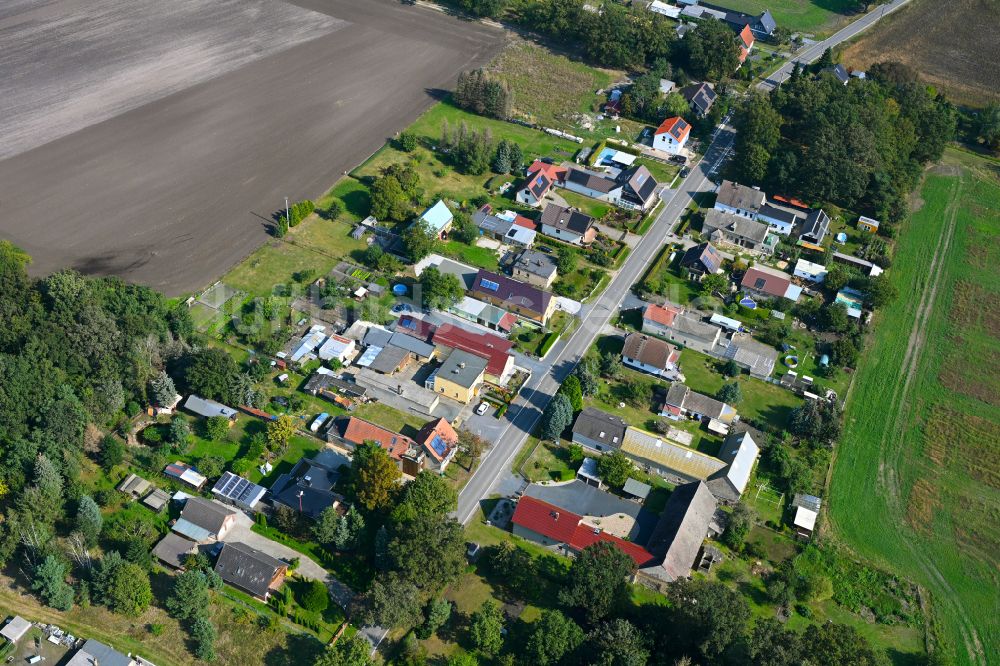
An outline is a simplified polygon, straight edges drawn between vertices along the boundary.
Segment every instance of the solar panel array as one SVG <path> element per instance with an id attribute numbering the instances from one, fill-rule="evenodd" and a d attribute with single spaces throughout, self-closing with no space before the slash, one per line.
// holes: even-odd
<path id="1" fill-rule="evenodd" d="M 448 447 L 447 442 L 444 441 L 440 435 L 436 435 L 430 443 L 431 448 L 437 453 L 439 457 L 443 457 L 446 452 Z"/>
<path id="2" fill-rule="evenodd" d="M 481 286 L 485 289 L 492 291 L 498 291 L 499 287 L 498 283 L 484 278 L 481 282 Z"/>
<path id="3" fill-rule="evenodd" d="M 217 488 L 218 492 L 223 496 L 238 502 L 242 502 L 246 503 L 256 495 L 257 491 L 257 485 L 243 478 L 228 472 L 220 481 L 221 488 Z"/>

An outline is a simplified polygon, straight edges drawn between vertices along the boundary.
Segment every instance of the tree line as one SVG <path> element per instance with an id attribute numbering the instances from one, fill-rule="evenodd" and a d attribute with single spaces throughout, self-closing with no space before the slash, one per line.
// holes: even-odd
<path id="1" fill-rule="evenodd" d="M 853 80 L 846 86 L 822 72 L 814 76 L 797 67 L 788 81 L 768 95 L 754 94 L 743 104 L 737 116 L 737 167 L 743 183 L 764 185 L 767 190 L 798 197 L 811 202 L 829 202 L 882 220 L 889 230 L 907 214 L 907 196 L 916 187 L 923 165 L 940 157 L 946 144 L 955 137 L 956 113 L 950 102 L 918 81 L 916 73 L 907 66 L 892 62 L 873 65 L 866 80 Z"/>

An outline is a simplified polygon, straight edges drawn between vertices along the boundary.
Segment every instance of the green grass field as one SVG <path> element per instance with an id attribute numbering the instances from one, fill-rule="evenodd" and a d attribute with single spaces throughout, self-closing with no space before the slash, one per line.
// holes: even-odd
<path id="1" fill-rule="evenodd" d="M 292 276 L 295 272 L 307 269 L 313 270 L 317 276 L 326 274 L 343 258 L 355 250 L 362 250 L 368 246 L 364 241 L 351 238 L 350 233 L 352 226 L 349 221 L 353 214 L 345 213 L 336 221 L 326 220 L 313 215 L 291 230 L 284 239 L 273 239 L 259 248 L 222 278 L 225 284 L 253 296 L 269 296 L 276 285 L 287 285 L 293 283 Z"/>
<path id="2" fill-rule="evenodd" d="M 998 620 L 997 552 L 1000 547 L 1000 469 L 996 456 L 1000 432 L 1000 367 L 997 338 L 1000 333 L 1000 257 L 995 240 L 1000 230 L 1000 167 L 950 150 L 943 165 L 929 173 L 919 193 L 922 205 L 902 231 L 890 275 L 901 296 L 879 314 L 874 342 L 864 355 L 846 411 L 845 431 L 836 456 L 830 488 L 829 512 L 834 531 L 857 552 L 922 585 L 928 590 L 935 632 L 944 653 L 960 664 L 1000 664 L 1000 624 Z"/>
<path id="3" fill-rule="evenodd" d="M 749 14 L 758 14 L 766 9 L 770 10 L 778 26 L 787 28 L 793 32 L 801 31 L 808 34 L 825 35 L 830 34 L 850 19 L 845 14 L 854 4 L 849 0 L 714 0 L 713 4 L 729 8 Z"/>
<path id="4" fill-rule="evenodd" d="M 742 374 L 736 379 L 742 390 L 743 400 L 735 406 L 743 419 L 765 422 L 782 429 L 786 428 L 790 412 L 802 403 L 802 399 L 790 391 L 769 383 Z M 690 349 L 683 349 L 681 353 L 681 370 L 686 379 L 685 383 L 693 390 L 708 395 L 714 396 L 725 382 L 730 381 L 716 370 L 719 361 Z"/>

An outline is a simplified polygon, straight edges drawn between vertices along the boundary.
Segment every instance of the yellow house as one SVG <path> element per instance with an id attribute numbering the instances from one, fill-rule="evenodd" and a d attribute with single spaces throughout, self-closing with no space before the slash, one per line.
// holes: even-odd
<path id="1" fill-rule="evenodd" d="M 433 383 L 433 390 L 439 394 L 466 404 L 472 402 L 476 397 L 483 382 L 488 361 L 481 357 L 459 349 L 455 349 L 443 364 L 426 383 Z"/>
<path id="2" fill-rule="evenodd" d="M 863 216 L 860 216 L 857 225 L 858 230 L 861 231 L 873 234 L 877 233 L 880 223 L 879 221 L 874 219 Z"/>

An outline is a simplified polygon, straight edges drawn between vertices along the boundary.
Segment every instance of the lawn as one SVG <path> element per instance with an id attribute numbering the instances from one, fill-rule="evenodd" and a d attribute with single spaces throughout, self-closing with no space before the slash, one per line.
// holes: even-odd
<path id="1" fill-rule="evenodd" d="M 688 279 L 681 276 L 679 264 L 683 253 L 670 245 L 665 245 L 658 257 L 649 267 L 638 285 L 640 291 L 656 294 L 663 297 L 668 301 L 682 305 L 688 305 L 699 299 L 700 293 L 697 284 Z"/>
<path id="2" fill-rule="evenodd" d="M 317 276 L 326 274 L 343 258 L 355 250 L 364 250 L 368 245 L 362 240 L 354 240 L 350 235 L 352 227 L 346 214 L 337 221 L 325 220 L 314 214 L 294 228 L 282 239 L 273 239 L 262 246 L 236 266 L 221 279 L 225 284 L 253 296 L 268 296 L 272 294 L 275 286 L 285 286 L 293 283 L 293 273 L 304 270 L 313 270 Z"/>
<path id="3" fill-rule="evenodd" d="M 830 490 L 829 512 L 834 532 L 857 552 L 927 587 L 938 641 L 946 655 L 959 664 L 1000 663 L 1000 623 L 994 610 L 999 593 L 996 575 L 996 553 L 1000 548 L 998 470 L 995 453 L 1000 436 L 1000 397 L 997 337 L 1000 332 L 1000 257 L 995 240 L 1000 230 L 1000 185 L 996 164 L 949 150 L 944 165 L 927 174 L 918 197 L 923 204 L 900 232 L 890 278 L 901 296 L 876 316 L 876 333 L 860 364 L 846 411 L 845 430 L 835 457 Z"/>
<path id="4" fill-rule="evenodd" d="M 792 409 L 802 404 L 802 399 L 790 391 L 742 374 L 736 379 L 742 390 L 743 400 L 735 406 L 742 419 L 749 421 L 759 421 L 780 429 L 785 429 Z M 713 397 L 728 379 L 715 369 L 722 364 L 717 360 L 690 349 L 683 349 L 681 353 L 681 370 L 686 379 L 685 383 L 693 390 Z"/>
<path id="5" fill-rule="evenodd" d="M 846 14 L 856 5 L 850 0 L 717 0 L 714 4 L 750 14 L 758 14 L 766 9 L 770 10 L 777 24 L 794 32 L 803 32 L 808 34 L 821 35 L 831 34 L 850 19 Z"/>
<path id="6" fill-rule="evenodd" d="M 559 189 L 554 192 L 559 196 L 564 199 L 570 207 L 574 207 L 596 219 L 601 220 L 614 208 L 612 204 L 591 198 L 579 193 L 564 189 Z"/>
<path id="7" fill-rule="evenodd" d="M 378 424 L 387 429 L 404 434 L 411 437 L 429 420 L 409 413 L 403 412 L 381 402 L 366 403 L 358 406 L 352 415 Z"/>
<path id="8" fill-rule="evenodd" d="M 449 240 L 439 247 L 440 254 L 451 257 L 463 263 L 494 272 L 498 271 L 498 259 L 496 250 L 467 244 L 457 240 Z"/>

